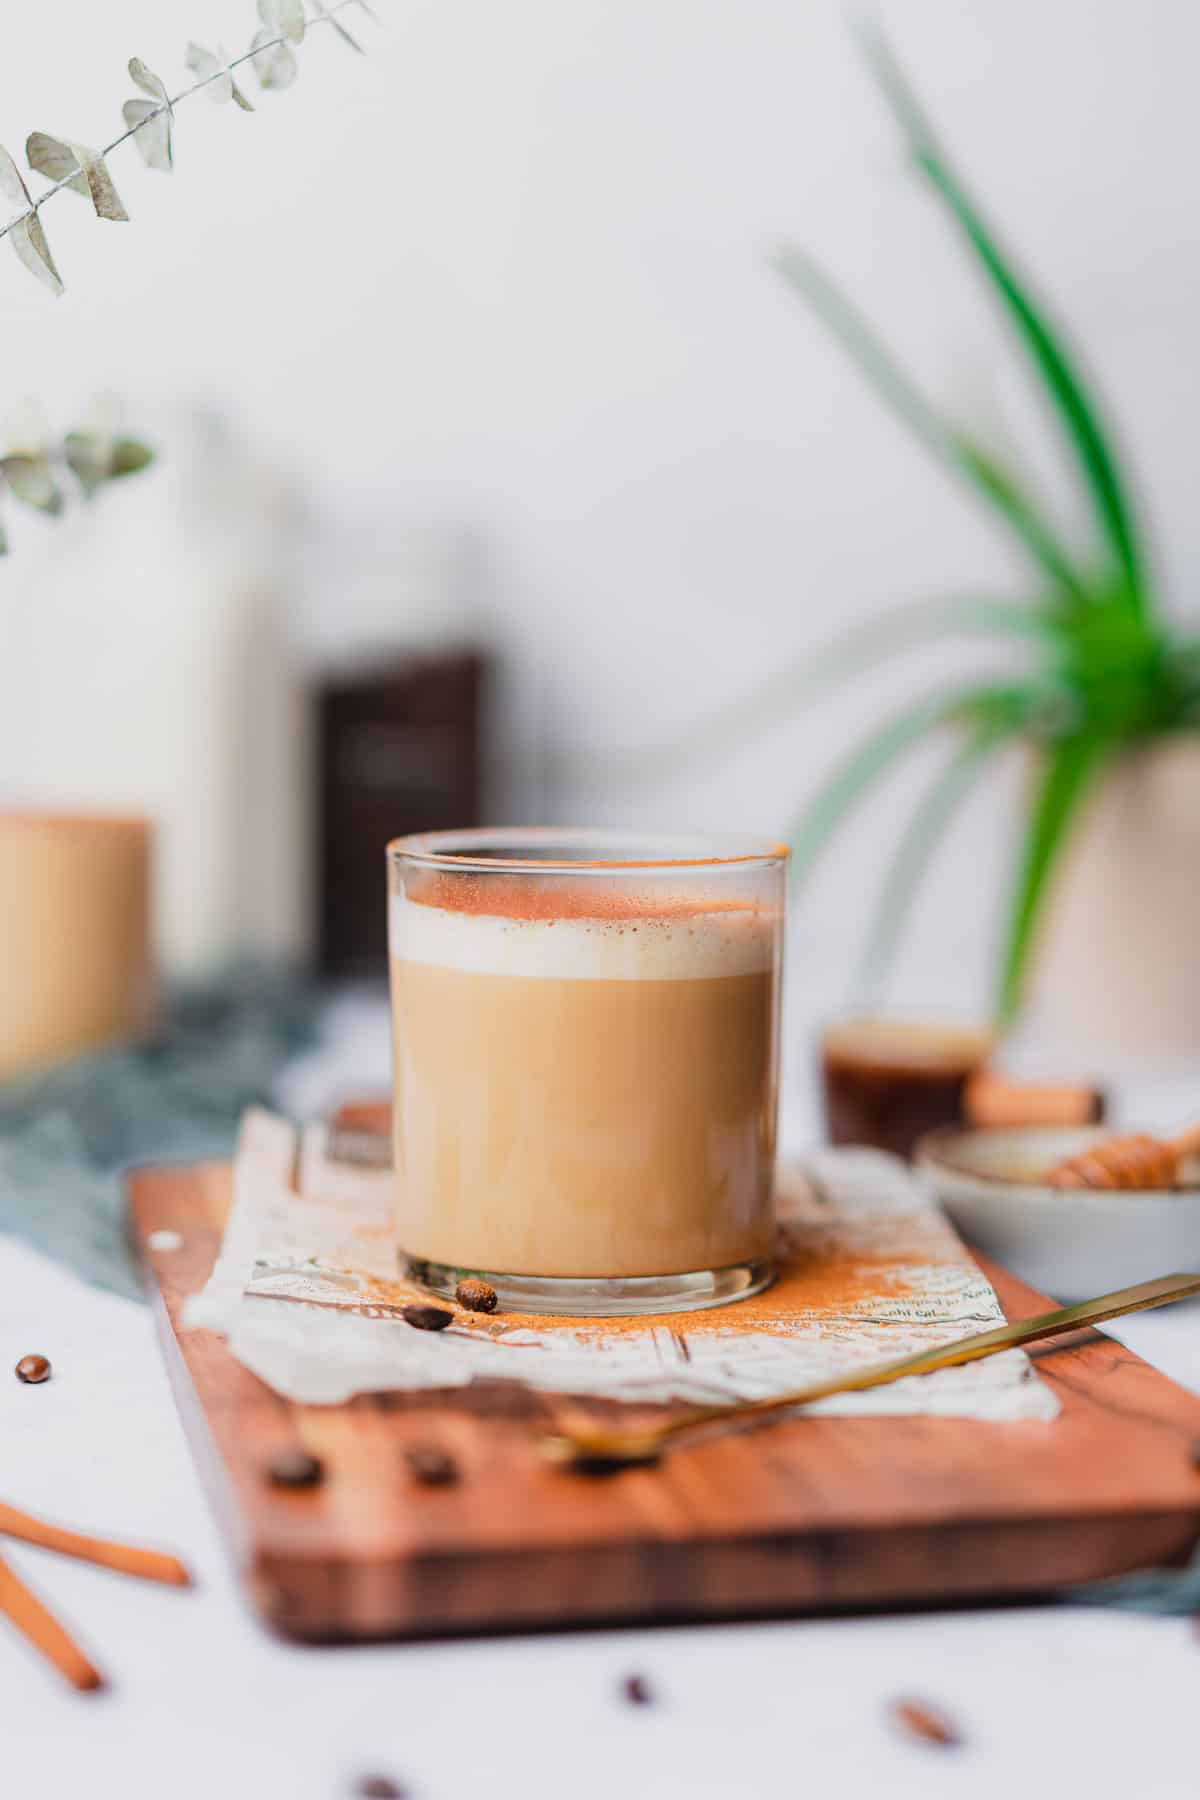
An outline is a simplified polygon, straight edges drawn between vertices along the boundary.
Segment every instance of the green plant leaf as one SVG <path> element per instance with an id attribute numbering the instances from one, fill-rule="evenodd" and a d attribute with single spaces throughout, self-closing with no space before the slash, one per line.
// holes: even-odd
<path id="1" fill-rule="evenodd" d="M 849 629 L 771 676 L 768 680 L 672 742 L 660 746 L 652 753 L 656 776 L 715 753 L 794 715 L 798 704 L 808 697 L 824 697 L 831 686 L 923 643 L 953 635 L 1040 639 L 1053 630 L 1052 618 L 1042 607 L 991 596 L 941 596 L 896 607 Z M 643 769 L 650 754 L 643 750 L 621 759 L 621 766 Z M 604 759 L 606 779 L 614 774 L 614 760 Z"/>
<path id="2" fill-rule="evenodd" d="M 1036 306 L 952 169 L 926 115 L 877 25 L 863 28 L 864 45 L 879 84 L 909 142 L 913 160 L 955 220 L 1014 323 L 1061 418 L 1101 528 L 1127 584 L 1121 591 L 1137 611 L 1144 607 L 1148 584 L 1134 512 L 1112 449 L 1100 425 L 1096 409 L 1059 335 L 1051 329 L 1041 305 Z"/>
<path id="3" fill-rule="evenodd" d="M 1080 592 L 1080 578 L 1057 536 L 1012 472 L 957 427 L 942 418 L 910 380 L 862 314 L 812 258 L 793 247 L 784 247 L 773 256 L 774 267 L 806 298 L 890 409 L 939 460 L 966 481 L 971 490 L 997 512 L 1054 584 L 1070 592 Z"/>
<path id="4" fill-rule="evenodd" d="M 983 729 L 963 743 L 936 776 L 904 830 L 876 905 L 859 976 L 860 994 L 865 1006 L 872 1003 L 894 957 L 897 943 L 931 859 L 958 810 L 996 750 L 1012 735 L 1009 731 Z"/>
<path id="5" fill-rule="evenodd" d="M 1009 913 L 997 1001 L 998 1023 L 1008 1026 L 1015 1018 L 1023 997 L 1032 944 L 1048 893 L 1048 883 L 1061 855 L 1078 808 L 1111 747 L 1109 739 L 1094 733 L 1080 733 L 1044 750 L 1045 764 L 1027 828 Z"/>
<path id="6" fill-rule="evenodd" d="M 899 757 L 937 727 L 958 721 L 980 729 L 979 717 L 990 717 L 993 707 L 999 717 L 999 697 L 1018 695 L 1024 703 L 1029 690 L 997 684 L 981 687 L 957 687 L 924 697 L 917 705 L 901 711 L 861 742 L 836 768 L 811 801 L 791 836 L 792 857 L 790 871 L 794 884 L 800 884 L 830 837 L 877 778 L 883 775 Z"/>

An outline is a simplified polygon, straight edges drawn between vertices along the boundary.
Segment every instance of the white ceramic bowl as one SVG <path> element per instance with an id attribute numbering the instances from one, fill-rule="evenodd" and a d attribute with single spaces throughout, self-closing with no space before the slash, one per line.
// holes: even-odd
<path id="1" fill-rule="evenodd" d="M 1114 1134 L 1094 1127 L 985 1130 L 943 1129 L 927 1134 L 917 1146 L 916 1165 L 965 1239 L 1042 1292 L 1062 1301 L 1078 1300 L 1156 1276 L 1200 1268 L 1200 1187 L 1125 1193 L 1051 1188 L 1038 1178 L 1065 1157 Z"/>

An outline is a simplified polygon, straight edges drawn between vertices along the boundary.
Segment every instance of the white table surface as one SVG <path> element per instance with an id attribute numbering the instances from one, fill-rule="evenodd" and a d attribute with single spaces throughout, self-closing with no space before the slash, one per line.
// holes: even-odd
<path id="1" fill-rule="evenodd" d="M 351 1649 L 293 1648 L 268 1636 L 245 1608 L 192 1465 L 146 1308 L 87 1288 L 22 1245 L 0 1241 L 0 1492 L 9 1503 L 87 1530 L 176 1549 L 196 1571 L 195 1591 L 162 1590 L 14 1543 L 3 1552 L 71 1626 L 112 1679 L 108 1692 L 77 1697 L 0 1624 L 0 1800 L 161 1800 L 344 1800 L 365 1775 L 388 1774 L 416 1800 L 589 1800 L 593 1797 L 904 1795 L 1034 1796 L 1066 1791 L 1139 1799 L 1200 1793 L 1196 1719 L 1200 1648 L 1190 1622 L 1063 1607 L 534 1636 Z M 1200 1391 L 1200 1313 L 1186 1307 L 1122 1322 L 1117 1334 L 1169 1373 Z M 966 1742 L 951 1752 L 902 1740 L 886 1718 L 889 1700 L 912 1693 L 953 1714 Z M 55 1375 L 42 1387 L 25 1387 L 3 1373 L 30 1350 L 51 1356 Z M 654 1688 L 656 1705 L 635 1709 L 620 1699 L 621 1680 L 636 1671 Z M 354 1078 L 368 1072 L 363 1045 L 335 1065 Z M 297 1094 L 321 1077 L 312 1067 L 298 1073 Z"/>

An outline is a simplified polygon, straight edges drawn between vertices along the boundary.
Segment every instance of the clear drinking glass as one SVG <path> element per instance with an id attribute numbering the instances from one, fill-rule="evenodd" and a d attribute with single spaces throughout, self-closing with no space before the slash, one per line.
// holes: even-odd
<path id="1" fill-rule="evenodd" d="M 779 844 L 637 837 L 599 830 L 477 830 L 404 838 L 388 846 L 398 1234 L 402 1266 L 425 1286 L 450 1295 L 464 1273 L 485 1277 L 510 1309 L 584 1315 L 642 1314 L 715 1305 L 760 1291 L 772 1276 L 780 982 L 787 851 Z"/>

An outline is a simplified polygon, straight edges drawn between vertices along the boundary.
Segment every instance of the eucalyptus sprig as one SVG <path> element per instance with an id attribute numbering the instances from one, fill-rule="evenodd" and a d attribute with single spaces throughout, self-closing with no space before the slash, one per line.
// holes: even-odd
<path id="1" fill-rule="evenodd" d="M 936 690 L 887 720 L 837 766 L 812 799 L 794 835 L 793 869 L 801 879 L 859 799 L 905 753 L 934 731 L 950 731 L 950 753 L 905 829 L 883 884 L 866 960 L 872 984 L 884 970 L 931 854 L 966 795 L 998 750 L 1019 740 L 1035 747 L 1036 769 L 1028 822 L 1014 875 L 997 981 L 996 1014 L 1002 1024 L 1014 1019 L 1024 995 L 1031 954 L 1056 869 L 1083 805 L 1121 750 L 1169 733 L 1200 730 L 1200 627 L 1175 624 L 1161 605 L 1131 490 L 1077 359 L 1015 268 L 958 175 L 883 37 L 871 28 L 864 35 L 869 63 L 902 131 L 912 164 L 947 213 L 1005 313 L 1034 378 L 1058 419 L 1063 445 L 1089 517 L 1086 545 L 1066 542 L 1047 506 L 1012 467 L 924 396 L 853 304 L 809 255 L 790 247 L 776 257 L 777 267 L 835 335 L 893 414 L 985 509 L 1014 543 L 1029 568 L 1030 588 L 1016 600 L 972 598 L 904 609 L 825 648 L 819 661 L 826 681 L 953 631 L 990 635 L 1022 646 L 1028 670 Z M 776 707 L 789 680 L 775 677 L 763 697 Z"/>
<path id="2" fill-rule="evenodd" d="M 15 209 L 0 234 L 8 237 L 19 260 L 52 294 L 62 294 L 63 286 L 40 216 L 47 202 L 63 191 L 74 191 L 89 202 L 98 218 L 124 223 L 129 217 L 108 169 L 108 156 L 132 139 L 149 168 L 169 173 L 173 165 L 176 108 L 200 91 L 215 103 L 232 102 L 246 112 L 255 108 L 235 79 L 234 71 L 249 63 L 262 89 L 284 89 L 294 84 L 300 70 L 295 51 L 311 28 L 326 24 L 354 51 L 363 48 L 338 16 L 352 6 L 374 17 L 368 0 L 307 0 L 256 0 L 260 23 L 247 50 L 235 58 L 190 42 L 185 63 L 196 79 L 172 95 L 161 77 L 135 56 L 128 64 L 129 76 L 139 91 L 123 104 L 124 131 L 98 150 L 77 141 L 36 131 L 27 138 L 25 151 L 28 167 L 51 183 L 35 196 L 13 156 L 0 145 L 0 194 Z"/>
<path id="3" fill-rule="evenodd" d="M 65 510 L 67 494 L 73 487 L 84 501 L 90 500 L 105 484 L 144 469 L 154 459 L 152 450 L 138 439 L 95 428 L 71 430 L 59 440 L 12 450 L 0 458 L 0 480 L 20 503 L 54 518 Z M 7 554 L 7 538 L 0 524 L 0 555 Z"/>

